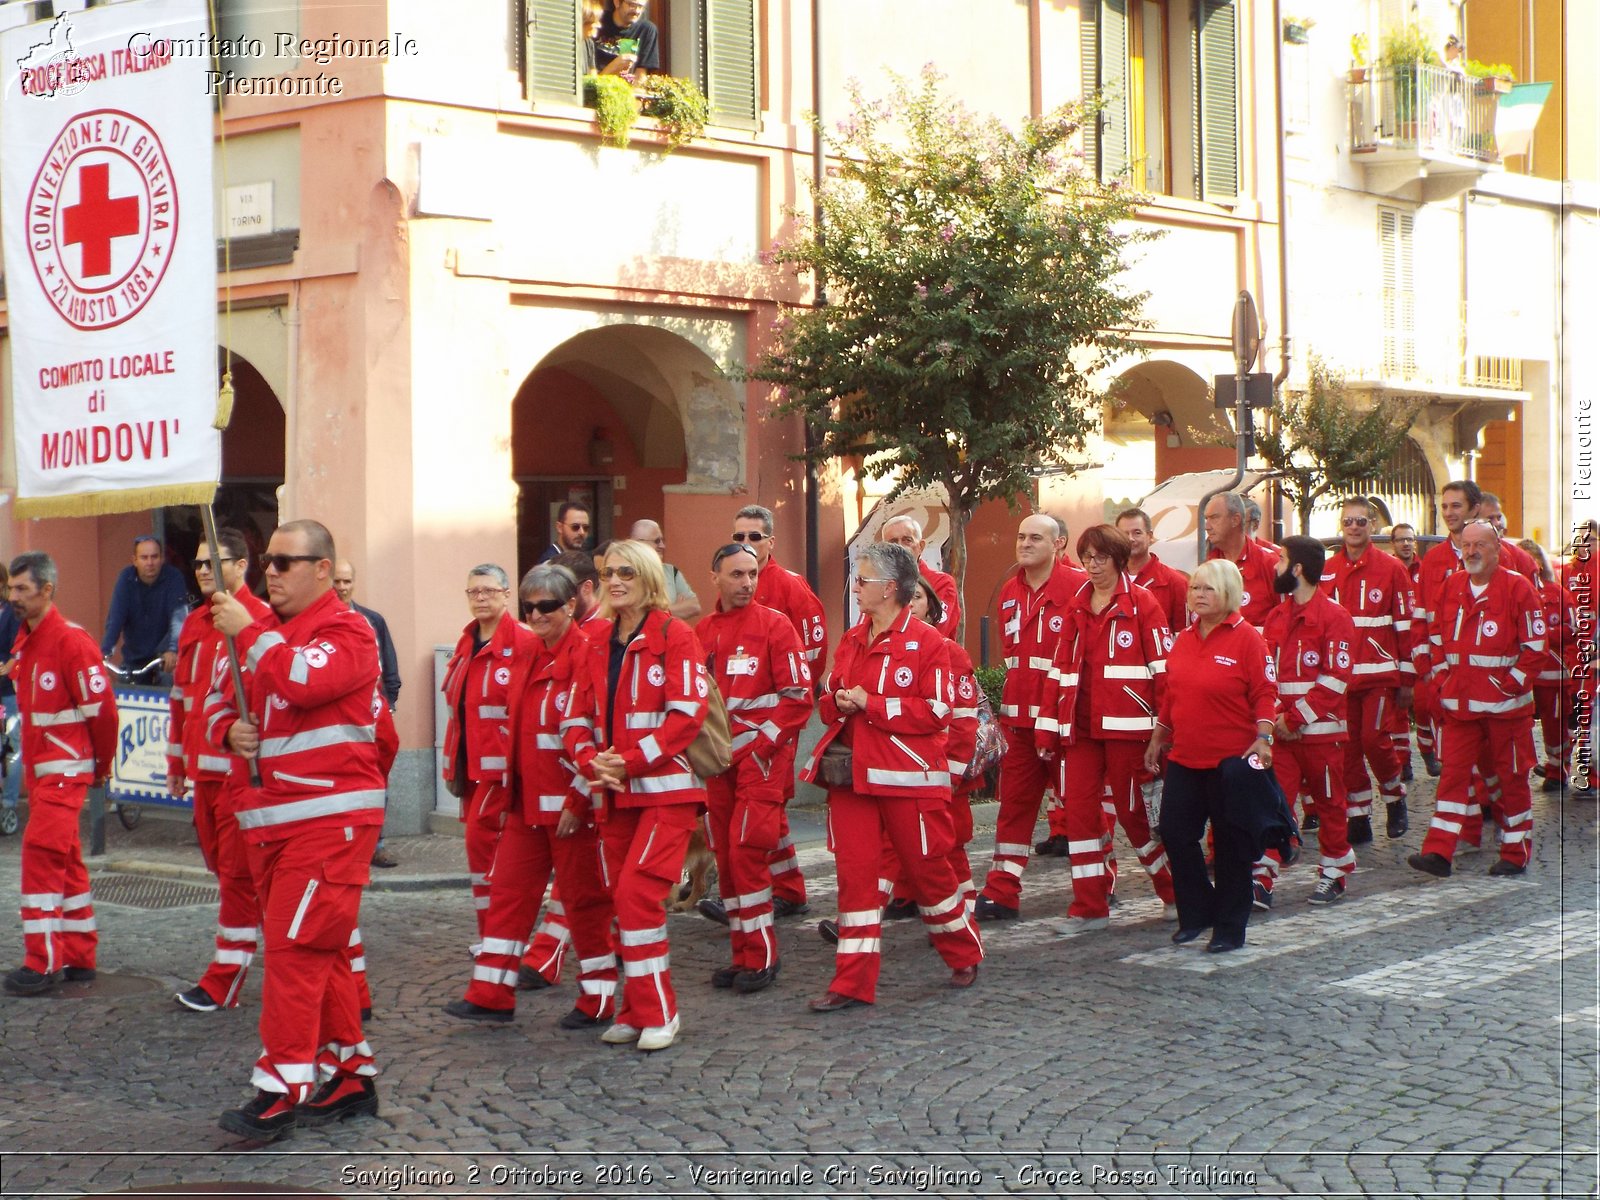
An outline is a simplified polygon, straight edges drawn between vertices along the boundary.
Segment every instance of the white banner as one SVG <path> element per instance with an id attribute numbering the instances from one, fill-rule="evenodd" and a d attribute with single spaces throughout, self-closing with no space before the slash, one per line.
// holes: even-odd
<path id="1" fill-rule="evenodd" d="M 173 50 L 209 35 L 203 0 L 129 0 L 7 30 L 0 38 L 0 203 L 10 334 L 18 515 L 35 516 L 115 512 L 212 500 L 220 466 L 220 436 L 213 426 L 217 400 L 216 259 L 213 208 L 213 109 L 205 78 L 209 59 Z"/>

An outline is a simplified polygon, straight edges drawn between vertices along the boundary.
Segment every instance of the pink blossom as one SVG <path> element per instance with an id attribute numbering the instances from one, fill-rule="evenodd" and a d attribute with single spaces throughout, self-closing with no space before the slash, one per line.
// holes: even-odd
<path id="1" fill-rule="evenodd" d="M 956 233 L 956 228 L 954 223 L 948 223 L 939 230 L 940 239 L 945 243 L 949 243 L 954 237 Z"/>

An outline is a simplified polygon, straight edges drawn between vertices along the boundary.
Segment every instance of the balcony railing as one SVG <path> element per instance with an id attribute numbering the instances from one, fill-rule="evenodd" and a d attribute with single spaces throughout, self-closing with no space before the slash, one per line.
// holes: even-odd
<path id="1" fill-rule="evenodd" d="M 1450 156 L 1486 163 L 1498 163 L 1500 157 L 1493 138 L 1498 94 L 1493 80 L 1478 80 L 1439 66 L 1420 65 L 1368 67 L 1358 82 L 1353 72 L 1349 87 L 1352 151 L 1407 150 L 1426 156 Z"/>

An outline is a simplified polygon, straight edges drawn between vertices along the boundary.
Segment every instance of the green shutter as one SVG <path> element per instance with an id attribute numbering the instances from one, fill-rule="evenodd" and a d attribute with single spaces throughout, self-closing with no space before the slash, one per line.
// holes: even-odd
<path id="1" fill-rule="evenodd" d="M 1129 116 L 1128 73 L 1129 57 L 1127 0 L 1101 0 L 1098 25 L 1099 43 L 1099 85 L 1106 96 L 1106 107 L 1102 115 L 1099 133 L 1101 178 L 1108 179 L 1122 176 L 1128 168 L 1129 148 Z"/>
<path id="2" fill-rule="evenodd" d="M 523 0 L 527 19 L 524 59 L 526 66 L 525 85 L 528 98 L 581 103 L 581 76 L 583 60 L 580 50 L 581 36 L 578 0 Z"/>
<path id="3" fill-rule="evenodd" d="M 1200 149 L 1201 200 L 1222 201 L 1237 198 L 1239 188 L 1237 18 L 1234 0 L 1199 0 L 1197 37 L 1200 72 L 1198 126 Z"/>
<path id="4" fill-rule="evenodd" d="M 702 32 L 701 63 L 703 84 L 709 103 L 711 124 L 750 129 L 759 129 L 760 99 L 756 0 L 702 0 L 700 27 Z"/>
<path id="5" fill-rule="evenodd" d="M 1098 24 L 1099 0 L 1082 0 L 1080 11 L 1080 60 L 1082 93 L 1086 97 L 1098 87 L 1099 73 Z M 1088 170 L 1098 178 L 1100 173 L 1099 162 L 1099 118 L 1085 121 L 1082 131 L 1085 163 Z"/>

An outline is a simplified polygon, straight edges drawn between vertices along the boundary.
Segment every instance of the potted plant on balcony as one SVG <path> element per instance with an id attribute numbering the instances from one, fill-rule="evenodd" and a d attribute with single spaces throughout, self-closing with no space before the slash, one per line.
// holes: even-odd
<path id="1" fill-rule="evenodd" d="M 709 103 L 705 95 L 693 80 L 664 75 L 651 75 L 644 80 L 641 88 L 644 114 L 656 119 L 665 136 L 669 152 L 702 134 L 709 116 Z"/>
<path id="2" fill-rule="evenodd" d="M 1394 90 L 1394 110 L 1400 137 L 1409 140 L 1416 139 L 1420 93 L 1419 69 L 1424 65 L 1440 66 L 1440 59 L 1434 48 L 1434 38 L 1418 23 L 1409 23 L 1384 35 L 1380 45 L 1379 64 L 1389 70 Z"/>
<path id="3" fill-rule="evenodd" d="M 1282 20 L 1282 27 L 1283 39 L 1286 43 L 1300 45 L 1307 44 L 1309 40 L 1309 31 L 1316 23 L 1314 19 L 1306 17 L 1284 16 Z"/>
<path id="4" fill-rule="evenodd" d="M 584 103 L 595 109 L 597 123 L 605 143 L 620 148 L 626 148 L 629 142 L 631 131 L 639 115 L 639 106 L 629 82 L 620 75 L 591 74 L 584 77 Z"/>
<path id="5" fill-rule="evenodd" d="M 1509 93 L 1515 81 L 1514 71 L 1508 63 L 1485 64 L 1476 60 L 1467 60 L 1464 65 L 1465 74 L 1475 80 L 1474 89 L 1479 95 L 1496 95 Z"/>
<path id="6" fill-rule="evenodd" d="M 1348 82 L 1352 84 L 1360 84 L 1366 81 L 1369 42 L 1367 36 L 1361 32 L 1353 34 L 1350 41 L 1351 57 L 1351 66 L 1348 73 Z"/>

